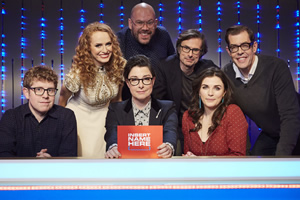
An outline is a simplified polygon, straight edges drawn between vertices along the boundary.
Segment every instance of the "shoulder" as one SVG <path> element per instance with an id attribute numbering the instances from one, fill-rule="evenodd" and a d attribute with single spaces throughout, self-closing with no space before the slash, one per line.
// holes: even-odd
<path id="1" fill-rule="evenodd" d="M 71 115 L 72 116 L 76 117 L 75 116 L 74 111 L 68 108 L 63 107 L 59 105 L 54 104 L 50 111 L 59 118 L 65 118 L 69 119 Z"/>
<path id="2" fill-rule="evenodd" d="M 124 28 L 117 32 L 116 34 L 118 37 L 121 36 L 125 35 L 126 33 L 129 29 L 129 27 L 124 27 Z"/>
<path id="3" fill-rule="evenodd" d="M 168 33 L 167 29 L 165 27 L 161 26 L 157 26 L 156 32 L 157 31 L 161 33 Z"/>
<path id="4" fill-rule="evenodd" d="M 243 113 L 239 106 L 238 106 L 235 104 L 230 104 L 226 109 L 226 117 L 232 118 L 236 118 L 242 115 L 243 115 Z"/>
<path id="5" fill-rule="evenodd" d="M 162 60 L 161 59 L 161 63 L 164 65 L 160 67 L 165 68 L 169 66 L 173 68 L 177 66 L 174 66 L 174 63 L 178 63 L 179 65 L 179 59 L 177 55 L 176 54 L 172 54 L 174 55 L 171 55 L 166 58 Z"/>
<path id="6" fill-rule="evenodd" d="M 158 105 L 162 108 L 170 109 L 170 108 L 174 107 L 174 102 L 169 100 L 164 100 L 154 99 L 152 100 L 156 101 Z"/>
<path id="7" fill-rule="evenodd" d="M 276 67 L 281 67 L 286 66 L 284 67 L 288 68 L 287 62 L 279 58 L 274 56 L 264 55 L 259 54 L 258 56 L 257 54 L 258 58 L 258 65 L 263 64 L 263 66 L 267 66 L 268 69 L 266 70 L 270 70 L 269 66 Z"/>
<path id="8" fill-rule="evenodd" d="M 124 109 L 127 104 L 129 100 L 128 98 L 127 100 L 119 102 L 114 102 L 110 103 L 109 108 L 111 110 L 119 110 Z"/>

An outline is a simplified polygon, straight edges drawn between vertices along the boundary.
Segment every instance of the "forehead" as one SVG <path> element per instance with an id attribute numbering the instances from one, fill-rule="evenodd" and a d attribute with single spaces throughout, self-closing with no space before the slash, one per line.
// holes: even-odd
<path id="1" fill-rule="evenodd" d="M 148 75 L 152 76 L 150 75 L 152 75 L 148 67 L 146 66 L 138 67 L 140 66 L 136 66 L 132 68 L 128 76 L 129 77 L 134 76 L 138 77 L 142 77 Z"/>
<path id="2" fill-rule="evenodd" d="M 201 48 L 202 44 L 202 40 L 199 38 L 190 38 L 192 39 L 185 40 L 181 42 L 181 46 L 187 46 L 191 48 Z"/>
<path id="3" fill-rule="evenodd" d="M 230 44 L 234 44 L 239 45 L 246 42 L 251 42 L 250 39 L 250 38 L 247 32 L 245 31 L 242 32 L 236 35 L 229 35 L 228 37 Z"/>
<path id="4" fill-rule="evenodd" d="M 132 14 L 132 18 L 134 18 L 136 20 L 147 21 L 155 18 L 155 15 L 152 9 L 148 8 L 139 7 L 134 10 Z"/>
<path id="5" fill-rule="evenodd" d="M 215 76 L 211 77 L 207 77 L 203 79 L 202 84 L 208 85 L 212 85 L 212 86 L 216 85 L 220 85 L 222 86 L 224 85 L 222 81 L 219 77 Z"/>
<path id="6" fill-rule="evenodd" d="M 55 86 L 53 82 L 51 82 L 44 80 L 40 80 L 34 79 L 32 84 L 31 87 L 37 87 L 50 88 L 54 88 Z"/>
<path id="7" fill-rule="evenodd" d="M 108 33 L 107 32 L 97 31 L 92 33 L 90 39 L 91 37 L 91 43 L 102 42 L 104 43 L 111 40 L 111 39 Z"/>

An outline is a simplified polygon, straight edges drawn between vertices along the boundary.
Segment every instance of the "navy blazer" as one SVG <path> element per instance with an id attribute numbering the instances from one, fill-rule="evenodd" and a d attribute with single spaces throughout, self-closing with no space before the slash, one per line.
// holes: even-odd
<path id="1" fill-rule="evenodd" d="M 171 101 L 161 100 L 157 100 L 152 97 L 149 124 L 150 125 L 163 125 L 163 141 L 164 143 L 168 142 L 172 144 L 174 148 L 176 148 L 178 119 L 175 108 L 175 104 Z M 124 101 L 112 103 L 110 104 L 106 119 L 106 132 L 105 136 L 106 146 L 106 151 L 113 144 L 117 144 L 117 125 L 135 125 L 131 98 Z"/>

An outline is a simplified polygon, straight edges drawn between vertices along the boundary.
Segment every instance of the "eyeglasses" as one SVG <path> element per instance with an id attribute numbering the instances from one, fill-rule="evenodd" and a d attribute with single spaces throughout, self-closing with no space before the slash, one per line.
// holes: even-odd
<path id="1" fill-rule="evenodd" d="M 28 89 L 32 89 L 36 95 L 41 96 L 43 95 L 46 90 L 48 92 L 46 93 L 50 96 L 55 96 L 58 90 L 59 89 L 54 88 L 50 88 L 46 89 L 41 87 L 36 87 L 32 88 L 28 88 Z"/>
<path id="2" fill-rule="evenodd" d="M 146 85 L 150 85 L 152 81 L 153 77 L 149 77 L 140 79 L 134 78 L 128 79 L 131 85 L 133 86 L 137 86 L 140 82 L 141 80 L 143 84 Z"/>
<path id="3" fill-rule="evenodd" d="M 181 47 L 183 52 L 188 53 L 189 53 L 191 50 L 193 54 L 198 55 L 201 53 L 199 52 L 203 52 L 201 51 L 203 50 L 196 48 L 191 49 L 190 47 L 186 46 L 179 46 Z"/>
<path id="4" fill-rule="evenodd" d="M 234 53 L 238 51 L 240 47 L 243 51 L 245 51 L 249 50 L 252 45 L 252 43 L 243 43 L 239 45 L 230 45 L 229 47 L 229 51 L 232 53 Z"/>
<path id="5" fill-rule="evenodd" d="M 146 22 L 142 21 L 138 21 L 134 22 L 131 18 L 132 23 L 139 28 L 140 28 L 144 27 L 145 23 L 148 28 L 152 28 L 154 26 L 155 22 L 155 20 L 150 20 Z"/>

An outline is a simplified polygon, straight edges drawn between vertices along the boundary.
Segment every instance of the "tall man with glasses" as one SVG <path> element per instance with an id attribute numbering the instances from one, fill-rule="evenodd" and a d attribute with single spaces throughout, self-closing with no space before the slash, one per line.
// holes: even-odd
<path id="1" fill-rule="evenodd" d="M 44 66 L 36 66 L 28 70 L 25 75 L 23 83 L 23 92 L 28 102 L 25 104 L 13 109 L 7 110 L 2 117 L 0 124 L 0 157 L 70 157 L 77 156 L 77 136 L 76 119 L 73 111 L 63 107 L 54 104 L 55 98 L 57 91 L 58 76 L 51 68 Z"/>
<path id="2" fill-rule="evenodd" d="M 176 106 L 176 110 L 179 118 L 178 122 L 178 139 L 179 139 L 177 147 L 176 155 L 181 155 L 183 148 L 183 136 L 181 128 L 181 123 L 183 114 L 189 107 L 190 102 L 192 94 L 192 83 L 194 79 L 198 76 L 201 71 L 209 67 L 216 66 L 211 60 L 201 59 L 208 52 L 207 43 L 204 35 L 197 30 L 189 29 L 180 34 L 176 43 L 177 54 L 172 55 L 162 61 L 161 65 L 156 69 L 157 76 L 153 92 L 153 97 L 160 99 L 171 100 L 175 102 Z"/>
<path id="3" fill-rule="evenodd" d="M 279 156 L 292 154 L 297 142 L 300 129 L 300 113 L 299 106 L 291 74 L 286 62 L 276 57 L 261 55 L 256 55 L 258 45 L 255 40 L 253 31 L 247 27 L 242 25 L 236 25 L 227 29 L 225 37 L 227 45 L 226 49 L 233 62 L 229 63 L 224 67 L 224 71 L 232 81 L 234 86 L 234 98 L 244 113 L 258 125 L 262 130 L 250 152 L 251 155 L 274 155 Z"/>
<path id="4" fill-rule="evenodd" d="M 132 8 L 130 17 L 128 20 L 128 27 L 123 28 L 122 30 L 117 33 L 118 38 L 120 43 L 120 47 L 122 52 L 124 56 L 127 60 L 131 57 L 138 54 L 143 54 L 149 58 L 154 69 L 156 70 L 160 60 L 167 57 L 175 52 L 173 44 L 169 34 L 165 28 L 160 26 L 157 26 L 158 20 L 156 19 L 155 12 L 152 6 L 146 3 L 139 3 Z M 131 95 L 128 88 L 126 84 L 124 84 L 122 95 L 123 100 L 128 99 Z"/>

